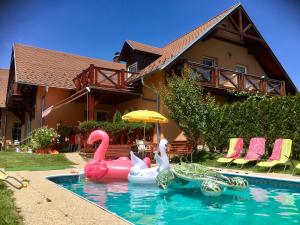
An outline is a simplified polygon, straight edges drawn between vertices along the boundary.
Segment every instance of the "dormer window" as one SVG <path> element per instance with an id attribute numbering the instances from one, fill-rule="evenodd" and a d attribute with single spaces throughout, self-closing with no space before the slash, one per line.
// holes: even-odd
<path id="1" fill-rule="evenodd" d="M 128 72 L 128 77 L 126 78 L 128 78 L 133 74 L 129 72 L 136 72 L 134 73 L 138 72 L 138 62 L 136 62 L 134 63 L 129 66 L 128 67 L 127 69 L 129 73 Z"/>
<path id="2" fill-rule="evenodd" d="M 136 62 L 134 63 L 129 66 L 128 67 L 128 71 L 131 72 L 138 72 L 138 63 Z"/>
<path id="3" fill-rule="evenodd" d="M 204 57 L 202 60 L 202 64 L 205 66 L 211 67 L 215 67 L 216 65 L 216 60 L 214 58 Z"/>
<path id="4" fill-rule="evenodd" d="M 238 73 L 243 74 L 247 74 L 247 67 L 242 65 L 236 65 L 235 71 Z"/>

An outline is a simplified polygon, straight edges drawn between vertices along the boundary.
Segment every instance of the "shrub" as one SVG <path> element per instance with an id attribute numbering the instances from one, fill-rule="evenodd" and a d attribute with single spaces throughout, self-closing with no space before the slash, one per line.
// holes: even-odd
<path id="1" fill-rule="evenodd" d="M 132 142 L 143 137 L 144 124 L 142 123 L 134 123 L 123 121 L 116 122 L 98 121 L 87 121 L 80 123 L 80 124 L 78 128 L 82 134 L 87 135 L 93 131 L 99 129 L 106 131 L 110 136 L 111 140 L 112 143 L 117 144 L 122 144 Z M 146 134 L 146 136 L 152 136 L 153 126 L 152 124 L 145 124 Z"/>
<path id="2" fill-rule="evenodd" d="M 58 136 L 55 130 L 51 128 L 46 128 L 48 127 L 44 126 L 33 131 L 30 138 L 30 147 L 31 145 L 33 149 L 44 149 L 48 148 L 57 137 Z"/>
<path id="3" fill-rule="evenodd" d="M 198 143 L 201 136 L 203 133 L 205 135 L 208 125 L 212 119 L 211 114 L 215 106 L 213 97 L 212 99 L 209 95 L 204 95 L 198 84 L 196 79 L 195 72 L 189 68 L 183 68 L 181 76 L 173 76 L 167 80 L 167 88 L 163 87 L 160 88 L 160 93 L 162 96 L 162 98 L 169 111 L 170 116 L 177 124 L 183 132 L 184 132 L 188 139 L 192 141 L 195 148 Z"/>
<path id="4" fill-rule="evenodd" d="M 247 100 L 246 101 L 229 104 L 216 108 L 214 113 L 214 117 L 215 122 L 211 123 L 211 128 L 207 130 L 206 139 L 210 148 L 216 148 L 221 149 L 227 146 L 227 139 L 234 137 L 244 137 L 247 146 L 251 137 L 260 136 L 267 138 L 267 148 L 270 154 L 272 146 L 276 138 L 289 138 L 293 140 L 293 156 L 297 158 L 300 151 L 300 94 L 293 96 L 277 97 Z"/>
<path id="5" fill-rule="evenodd" d="M 76 133 L 76 129 L 72 126 L 67 125 L 62 122 L 58 123 L 56 126 L 56 130 L 59 135 L 65 137 L 70 137 L 71 135 Z"/>

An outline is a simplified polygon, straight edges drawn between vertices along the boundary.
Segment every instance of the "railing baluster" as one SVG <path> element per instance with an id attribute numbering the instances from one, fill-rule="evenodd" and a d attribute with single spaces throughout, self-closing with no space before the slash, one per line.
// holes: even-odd
<path id="1" fill-rule="evenodd" d="M 284 96 L 286 95 L 285 85 L 285 81 L 281 81 L 280 84 L 280 94 Z"/>
<path id="2" fill-rule="evenodd" d="M 120 83 L 123 88 L 125 88 L 126 84 L 125 86 L 125 70 L 123 69 L 121 69 L 119 75 L 120 73 Z"/>
<path id="3" fill-rule="evenodd" d="M 244 91 L 244 83 L 245 81 L 244 76 L 246 75 L 242 74 L 238 74 L 238 88 L 236 88 L 240 91 Z"/>

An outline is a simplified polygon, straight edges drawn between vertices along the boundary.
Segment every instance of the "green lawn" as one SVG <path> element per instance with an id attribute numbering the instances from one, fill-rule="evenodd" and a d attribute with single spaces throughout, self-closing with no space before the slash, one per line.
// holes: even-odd
<path id="1" fill-rule="evenodd" d="M 14 201 L 12 194 L 12 191 L 8 190 L 4 184 L 4 183 L 0 181 L 0 224 L 3 225 L 23 225 L 22 220 L 20 216 L 18 214 Z"/>
<path id="2" fill-rule="evenodd" d="M 216 153 L 211 153 L 202 151 L 202 152 L 197 153 L 197 156 L 195 156 L 195 162 L 199 162 L 201 164 L 205 166 L 209 166 L 213 167 L 224 168 L 226 167 L 226 164 L 222 164 L 217 162 L 218 158 L 223 156 L 223 155 Z M 257 172 L 260 173 L 264 173 L 268 172 L 268 168 L 263 168 L 256 166 L 255 167 L 256 162 L 252 162 L 248 164 L 247 164 L 241 169 L 240 169 L 240 165 L 233 164 L 228 168 L 231 169 L 236 169 L 240 170 Z M 292 174 L 293 169 L 292 165 L 289 163 L 287 164 L 289 165 L 284 173 L 283 169 L 284 171 L 284 165 L 280 165 L 273 167 L 271 172 L 287 174 Z M 295 165 L 299 163 L 300 163 L 300 161 L 292 160 Z M 300 170 L 299 170 L 295 172 L 297 173 L 295 174 L 300 174 Z"/>
<path id="3" fill-rule="evenodd" d="M 40 170 L 52 170 L 70 168 L 74 163 L 70 161 L 66 158 L 64 154 L 53 155 L 41 154 L 16 153 L 14 152 L 2 151 L 4 152 L 0 152 L 0 168 L 5 168 L 5 170 L 10 171 L 31 170 L 31 171 Z"/>

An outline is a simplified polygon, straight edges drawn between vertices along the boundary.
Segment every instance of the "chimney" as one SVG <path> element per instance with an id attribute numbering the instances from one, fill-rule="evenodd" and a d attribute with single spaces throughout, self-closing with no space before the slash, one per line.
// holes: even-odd
<path id="1" fill-rule="evenodd" d="M 120 52 L 116 52 L 114 55 L 113 60 L 115 62 L 120 62 L 119 58 L 120 56 Z"/>

